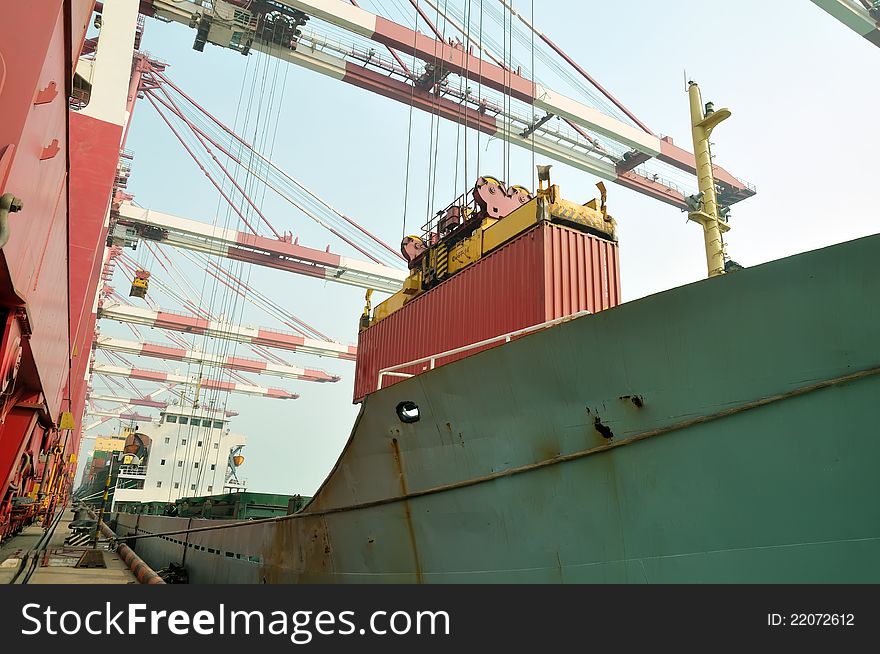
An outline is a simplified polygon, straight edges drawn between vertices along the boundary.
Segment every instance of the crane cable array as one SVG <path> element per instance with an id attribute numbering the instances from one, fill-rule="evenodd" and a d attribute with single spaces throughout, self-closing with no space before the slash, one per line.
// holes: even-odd
<path id="1" fill-rule="evenodd" d="M 269 189 L 372 262 L 399 267 L 400 254 L 345 214 L 337 210 L 272 161 L 287 79 L 287 65 L 281 85 L 278 81 L 281 58 L 272 56 L 274 39 L 265 38 L 270 53 L 247 57 L 232 130 L 211 115 L 170 80 L 161 68 L 148 65 L 143 94 L 220 193 L 213 226 L 226 228 L 237 223 L 256 235 L 266 228 L 278 239 L 292 239 L 292 233 L 278 231 L 262 212 Z M 421 0 L 434 10 L 434 23 L 420 6 L 420 0 L 408 0 L 415 13 L 408 11 L 398 0 L 390 0 L 416 30 L 421 19 L 436 34 L 433 69 L 443 71 L 437 47 L 446 43 L 449 26 L 461 33 L 466 65 L 458 84 L 459 109 L 466 121 L 456 126 L 453 187 L 457 193 L 460 176 L 464 191 L 473 180 L 468 179 L 469 160 L 467 106 L 471 90 L 467 83 L 471 79 L 470 52 L 472 45 L 504 68 L 503 130 L 511 131 L 513 123 L 512 75 L 515 69 L 523 67 L 534 80 L 536 59 L 562 77 L 605 112 L 631 124 L 636 122 L 618 103 L 570 71 L 543 48 L 536 48 L 535 35 L 550 43 L 534 26 L 534 0 L 530 0 L 530 25 L 507 0 L 498 0 L 502 7 L 480 0 L 475 39 L 473 0 L 463 0 L 461 9 L 445 0 Z M 246 305 L 256 306 L 300 334 L 325 340 L 330 339 L 259 292 L 250 283 L 251 268 L 242 262 L 230 262 L 216 255 L 184 255 L 188 264 L 203 271 L 201 292 L 197 292 L 160 246 L 147 246 L 134 261 L 125 261 L 126 268 L 146 266 L 148 254 L 176 279 L 188 286 L 189 293 L 179 293 L 158 279 L 155 286 L 197 316 L 209 319 L 219 316 L 232 323 L 240 322 Z M 429 128 L 426 212 L 429 217 L 436 198 L 440 153 L 442 79 L 433 86 Z M 406 222 L 412 152 L 416 54 L 414 41 L 411 70 L 391 48 L 391 54 L 412 79 L 409 113 L 402 234 L 406 234 Z M 202 335 L 202 350 L 224 359 L 239 344 Z M 489 51 L 499 49 L 498 41 L 484 31 L 484 16 L 502 29 L 501 61 Z M 501 169 L 508 182 L 511 174 L 511 144 L 502 140 Z M 205 393 L 209 402 L 227 407 L 229 390 L 214 389 Z M 530 63 L 525 67 L 514 55 L 514 42 L 529 47 Z M 478 57 L 477 103 L 483 103 L 482 57 Z M 251 346 L 252 351 L 267 360 L 284 361 L 264 348 Z M 478 173 L 481 165 L 481 134 L 477 128 L 475 158 Z M 234 371 L 221 369 L 216 376 L 249 381 Z M 198 380 L 205 374 L 204 364 L 188 364 L 188 377 L 195 365 Z M 532 172 L 535 164 L 535 133 L 531 132 Z M 528 27 L 528 35 L 516 27 L 513 16 Z M 180 344 L 183 337 L 167 334 L 169 339 Z M 531 124 L 536 123 L 535 106 L 531 105 Z M 253 130 L 249 140 L 236 135 Z M 106 353 L 119 360 L 126 360 L 117 353 Z M 199 484 L 204 465 L 195 476 Z M 245 96 L 248 104 L 242 113 Z M 187 471 L 187 483 L 193 471 Z M 372 3 L 384 7 L 380 0 Z"/>
<path id="2" fill-rule="evenodd" d="M 273 160 L 209 113 L 157 68 L 150 68 L 150 81 L 154 83 L 145 90 L 145 96 L 174 131 L 175 120 L 181 132 L 189 130 L 188 135 L 181 134 L 182 141 L 194 144 L 190 154 L 210 178 L 231 179 L 231 173 L 218 159 L 212 148 L 225 155 L 227 160 L 253 177 L 251 185 L 261 184 L 264 197 L 267 190 L 271 190 L 305 216 L 326 229 L 375 263 L 392 266 L 400 266 L 401 258 L 397 250 L 366 230 L 352 218 L 332 206 L 299 180 L 276 164 Z M 227 203 L 237 206 L 244 201 L 276 238 L 282 238 L 281 234 L 255 205 L 249 194 L 239 185 L 233 184 Z M 240 216 L 249 231 L 258 235 L 260 230 L 245 217 L 243 209 Z M 204 150 L 208 156 L 194 154 L 198 150 Z M 275 121 L 275 134 L 279 124 Z"/>

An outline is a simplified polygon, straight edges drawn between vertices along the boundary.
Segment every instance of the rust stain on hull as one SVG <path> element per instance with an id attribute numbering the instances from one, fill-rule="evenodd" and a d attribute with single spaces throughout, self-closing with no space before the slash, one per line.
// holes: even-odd
<path id="1" fill-rule="evenodd" d="M 423 579 L 417 544 L 412 522 L 410 506 L 408 500 L 402 501 L 404 512 L 408 535 L 413 555 L 417 583 L 423 583 Z M 408 492 L 401 456 L 399 445 L 397 438 L 392 438 L 391 444 L 394 463 L 398 475 L 400 486 L 401 496 L 406 497 Z"/>
<path id="2" fill-rule="evenodd" d="M 333 572 L 332 549 L 328 526 L 324 517 L 319 516 L 312 519 L 279 523 L 276 528 L 271 530 L 271 538 L 262 549 L 263 564 L 261 568 L 261 583 L 275 584 L 282 583 L 308 583 L 331 577 Z"/>

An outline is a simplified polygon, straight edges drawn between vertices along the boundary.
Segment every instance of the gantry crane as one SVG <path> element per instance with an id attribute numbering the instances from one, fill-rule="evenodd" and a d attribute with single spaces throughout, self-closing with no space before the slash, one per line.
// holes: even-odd
<path id="1" fill-rule="evenodd" d="M 209 43 L 247 55 L 254 50 L 360 87 L 525 148 L 693 213 L 693 198 L 649 167 L 656 164 L 697 176 L 695 155 L 655 134 L 506 0 L 497 2 L 592 85 L 613 108 L 593 106 L 553 90 L 510 66 L 503 52 L 500 57 L 438 3 L 426 2 L 460 33 L 447 39 L 414 0 L 410 0 L 428 34 L 363 9 L 354 0 L 143 0 L 135 10 L 147 16 L 186 25 L 195 31 L 194 49 L 201 51 Z M 149 242 L 387 292 L 398 290 L 407 272 L 372 255 L 368 247 L 391 249 L 306 189 L 300 188 L 321 211 L 313 215 L 265 177 L 261 180 L 336 235 L 345 238 L 323 219 L 340 219 L 359 230 L 367 245 L 345 240 L 372 261 L 365 261 L 303 246 L 277 231 L 218 159 L 217 153 L 248 166 L 209 131 L 212 126 L 234 139 L 281 181 L 302 186 L 201 108 L 166 76 L 163 65 L 134 50 L 129 87 L 129 115 L 136 97 L 146 98 L 251 232 L 226 229 L 136 206 L 124 193 L 112 205 L 110 243 L 123 246 Z M 194 316 L 106 301 L 99 303 L 99 317 L 140 325 L 290 351 L 353 359 L 356 353 L 354 346 L 218 321 L 191 306 Z M 220 369 L 259 372 L 312 381 L 329 381 L 331 376 L 282 363 L 238 363 L 188 347 L 164 347 L 161 352 L 149 344 L 101 337 L 96 344 L 100 350 L 186 361 Z M 206 151 L 250 207 L 246 217 L 224 191 L 225 179 L 213 179 L 171 121 L 180 119 Z M 754 194 L 754 189 L 719 166 L 710 163 L 718 206 L 726 207 Z M 184 103 L 203 111 L 209 120 L 197 124 L 190 120 Z M 263 235 L 247 219 L 255 213 L 275 237 Z M 272 353 L 254 350 L 268 360 Z M 82 72 L 91 81 L 89 64 Z M 245 169 L 259 177 L 260 170 Z"/>
<path id="2" fill-rule="evenodd" d="M 145 0 L 141 11 L 160 20 L 177 22 L 196 30 L 194 49 L 201 50 L 209 43 L 246 54 L 256 50 L 437 115 L 609 180 L 687 211 L 688 203 L 683 192 L 657 175 L 636 170 L 651 159 L 691 174 L 697 173 L 694 155 L 675 145 L 669 137 L 658 137 L 584 71 L 576 67 L 617 106 L 624 120 L 548 88 L 505 65 L 459 23 L 460 39 L 446 41 L 424 12 L 419 14 L 435 35 L 427 35 L 362 9 L 353 2 L 341 0 L 165 0 Z M 717 165 L 713 168 L 720 203 L 727 206 L 756 194 L 754 188 Z M 506 102 L 495 103 L 474 92 L 458 93 L 450 80 L 455 76 L 515 101 L 522 107 L 543 112 L 534 122 Z M 518 13 L 517 17 L 571 63 L 571 59 Z M 547 118 L 559 116 L 575 130 L 567 133 L 553 127 Z M 412 70 L 405 65 L 400 54 L 421 60 L 422 70 Z M 387 48 L 393 58 L 384 58 L 376 49 L 364 43 Z M 512 9 L 505 0 L 499 0 L 508 11 Z"/>

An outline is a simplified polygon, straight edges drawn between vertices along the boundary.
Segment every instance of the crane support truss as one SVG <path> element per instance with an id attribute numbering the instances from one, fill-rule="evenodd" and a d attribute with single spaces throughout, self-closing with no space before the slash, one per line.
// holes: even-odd
<path id="1" fill-rule="evenodd" d="M 811 0 L 815 4 L 854 31 L 875 45 L 880 47 L 880 4 L 870 0 Z"/>
<path id="2" fill-rule="evenodd" d="M 593 142 L 576 140 L 546 124 L 531 130 L 532 119 L 493 105 L 490 112 L 474 95 L 449 88 L 437 92 L 417 86 L 418 77 L 396 64 L 382 59 L 374 52 L 303 29 L 293 49 L 255 40 L 248 47 L 438 115 L 590 173 L 686 210 L 687 206 L 683 192 L 672 183 L 633 170 L 622 157 L 613 155 Z M 673 145 L 671 139 L 663 139 L 565 96 L 511 70 L 481 58 L 457 44 L 451 44 L 420 33 L 341 0 L 277 0 L 279 4 L 312 16 L 350 33 L 429 62 L 438 62 L 444 73 L 456 74 L 471 83 L 480 84 L 571 123 L 580 134 L 585 129 L 603 136 L 631 151 L 641 161 L 653 158 L 695 175 L 694 155 Z M 241 51 L 236 44 L 249 23 L 243 16 L 250 15 L 245 4 L 215 0 L 213 18 L 205 40 L 220 46 Z M 205 10 L 192 0 L 152 0 L 146 13 L 189 26 L 194 15 Z M 755 194 L 754 188 L 715 165 L 720 201 L 730 205 Z"/>
<path id="3" fill-rule="evenodd" d="M 248 327 L 181 314 L 120 304 L 112 304 L 99 308 L 99 317 L 125 323 L 129 323 L 244 343 L 250 343 L 266 347 L 321 356 L 351 360 L 356 360 L 356 346 L 308 338 L 293 333 L 265 328 Z"/>
<path id="4" fill-rule="evenodd" d="M 176 247 L 341 283 L 392 293 L 399 291 L 408 271 L 347 257 L 285 241 L 218 227 L 192 220 L 138 207 L 124 200 L 118 209 L 118 224 L 139 226 L 139 237 Z"/>
<path id="5" fill-rule="evenodd" d="M 95 363 L 92 367 L 93 374 L 120 377 L 136 380 L 163 383 L 173 383 L 209 391 L 216 391 L 241 394 L 278 399 L 296 399 L 300 397 L 283 389 L 229 382 L 213 379 L 190 377 L 178 374 L 146 369 L 141 369 Z"/>
<path id="6" fill-rule="evenodd" d="M 98 336 L 95 345 L 97 349 L 135 355 L 183 362 L 245 372 L 313 382 L 338 382 L 340 377 L 330 375 L 322 370 L 301 368 L 297 366 L 282 365 L 245 357 L 231 356 L 219 356 L 197 350 L 189 350 L 184 348 L 152 343 L 131 341 L 105 336 Z"/>

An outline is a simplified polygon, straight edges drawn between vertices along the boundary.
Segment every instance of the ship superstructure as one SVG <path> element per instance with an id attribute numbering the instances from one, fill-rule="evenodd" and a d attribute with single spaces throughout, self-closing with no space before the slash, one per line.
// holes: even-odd
<path id="1" fill-rule="evenodd" d="M 118 439 L 112 439 L 112 449 L 107 444 L 110 439 L 97 438 L 95 449 L 87 459 L 82 482 L 76 493 L 77 500 L 99 508 L 108 474 L 110 478 L 107 511 L 119 504 L 148 503 L 165 506 L 185 497 L 244 492 L 248 482 L 239 475 L 244 461 L 243 451 L 247 440 L 245 436 L 231 431 L 228 418 L 224 412 L 208 408 L 196 408 L 171 405 L 161 411 L 158 419 L 124 427 Z"/>
<path id="2" fill-rule="evenodd" d="M 239 467 L 244 462 L 243 451 L 246 444 L 246 436 L 230 431 L 229 420 L 221 411 L 170 406 L 161 413 L 158 421 L 139 428 L 139 435 L 149 437 L 151 443 L 143 456 L 128 462 L 123 460 L 119 468 L 117 487 L 114 494 L 113 502 L 173 502 L 182 497 L 246 491 L 246 480 L 239 477 Z"/>

